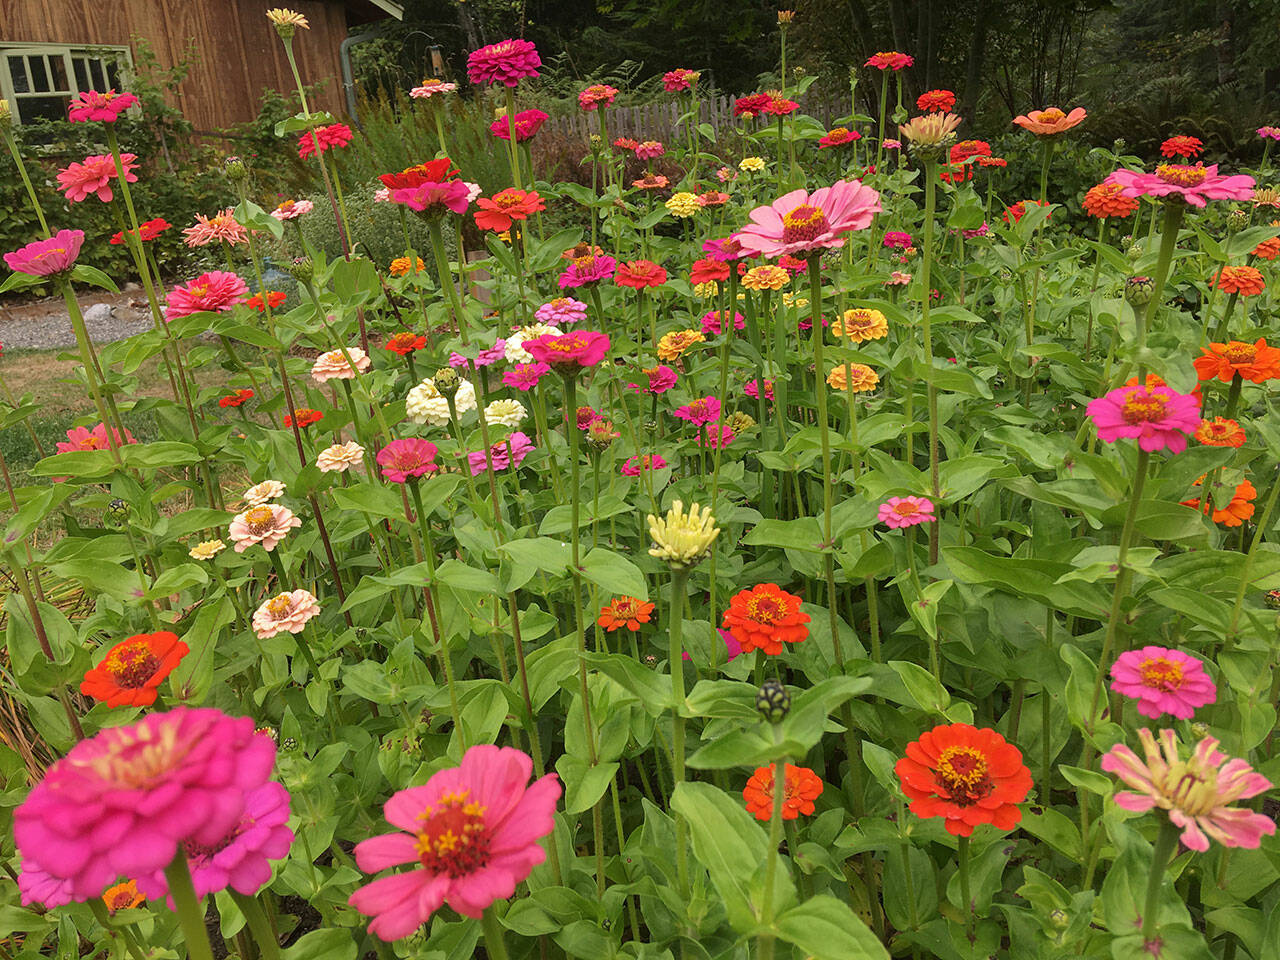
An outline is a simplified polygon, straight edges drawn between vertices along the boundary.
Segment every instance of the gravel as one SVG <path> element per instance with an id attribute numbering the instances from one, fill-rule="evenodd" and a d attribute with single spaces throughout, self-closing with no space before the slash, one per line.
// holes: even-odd
<path id="1" fill-rule="evenodd" d="M 64 302 L 58 298 L 32 302 L 0 306 L 0 344 L 10 349 L 56 349 L 76 346 L 76 340 Z M 79 301 L 90 337 L 96 343 L 106 343 L 121 340 L 153 327 L 146 304 L 135 300 L 132 292 L 115 296 L 87 298 Z"/>

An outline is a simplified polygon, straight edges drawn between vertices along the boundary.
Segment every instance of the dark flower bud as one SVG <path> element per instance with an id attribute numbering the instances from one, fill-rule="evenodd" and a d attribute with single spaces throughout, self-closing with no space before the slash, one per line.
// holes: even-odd
<path id="1" fill-rule="evenodd" d="M 238 156 L 229 156 L 224 161 L 224 172 L 228 178 L 233 182 L 240 182 L 248 178 L 248 171 L 243 161 Z"/>
<path id="2" fill-rule="evenodd" d="M 462 381 L 454 368 L 447 367 L 437 370 L 432 379 L 438 392 L 447 398 L 456 394 Z"/>
<path id="3" fill-rule="evenodd" d="M 776 680 L 766 680 L 759 689 L 756 696 L 756 709 L 761 716 L 769 722 L 775 724 L 781 722 L 788 714 L 791 703 L 791 697 L 785 686 Z"/>
<path id="4" fill-rule="evenodd" d="M 1150 301 L 1154 292 L 1154 284 L 1151 278 L 1147 276 L 1132 276 L 1125 281 L 1124 298 L 1132 307 L 1145 307 Z"/>
<path id="5" fill-rule="evenodd" d="M 314 266 L 310 257 L 300 257 L 294 259 L 290 264 L 286 265 L 286 271 L 295 279 L 302 283 L 310 283 L 314 274 Z"/>
<path id="6" fill-rule="evenodd" d="M 115 498 L 109 502 L 105 512 L 105 522 L 111 526 L 123 526 L 126 522 L 130 513 L 130 508 L 127 502 L 119 498 Z"/>

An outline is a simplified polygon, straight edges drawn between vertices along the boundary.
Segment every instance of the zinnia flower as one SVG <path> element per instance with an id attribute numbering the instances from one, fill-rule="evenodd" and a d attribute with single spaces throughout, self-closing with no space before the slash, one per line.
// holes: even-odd
<path id="1" fill-rule="evenodd" d="M 371 360 L 362 348 L 348 346 L 344 355 L 343 349 L 328 351 L 320 355 L 314 363 L 311 371 L 313 379 L 318 383 L 324 383 L 333 380 L 354 380 L 359 373 L 367 372 L 371 365 Z"/>
<path id="2" fill-rule="evenodd" d="M 323 414 L 318 410 L 307 408 L 295 408 L 292 414 L 287 414 L 284 418 L 284 427 L 292 427 L 296 424 L 299 429 L 304 429 L 318 422 L 323 419 Z"/>
<path id="3" fill-rule="evenodd" d="M 106 703 L 107 707 L 128 706 L 150 706 L 156 702 L 157 689 L 190 650 L 174 633 L 165 631 L 149 634 L 139 634 L 115 644 L 97 666 L 87 671 L 80 686 L 81 693 Z"/>
<path id="4" fill-rule="evenodd" d="M 741 591 L 732 598 L 723 616 L 723 625 L 740 644 L 745 654 L 759 648 L 767 655 L 779 655 L 784 651 L 783 643 L 800 643 L 808 637 L 810 616 L 800 610 L 801 598 L 780 589 L 776 584 L 766 583 Z"/>
<path id="5" fill-rule="evenodd" d="M 469 54 L 467 64 L 468 77 L 471 83 L 479 85 L 503 84 L 508 87 L 516 87 L 520 80 L 537 78 L 541 60 L 533 43 L 523 39 L 508 39 L 476 49 Z"/>
<path id="6" fill-rule="evenodd" d="M 267 290 L 265 302 L 262 293 L 254 295 L 245 301 L 245 305 L 259 312 L 264 312 L 269 308 L 274 309 L 287 299 L 287 294 L 282 291 L 271 291 Z"/>
<path id="7" fill-rule="evenodd" d="M 1260 138 L 1276 140 L 1280 141 L 1280 127 L 1272 126 L 1264 126 L 1257 129 L 1257 134 Z"/>
<path id="8" fill-rule="evenodd" d="M 258 639 L 269 639 L 282 632 L 288 632 L 295 635 L 301 632 L 309 620 L 320 613 L 320 607 L 316 598 L 303 588 L 289 592 L 283 592 L 261 604 L 252 617 L 252 625 Z"/>
<path id="9" fill-rule="evenodd" d="M 917 108 L 924 112 L 949 112 L 955 104 L 956 96 L 952 91 L 944 89 L 934 89 L 921 94 L 917 99 Z"/>
<path id="10" fill-rule="evenodd" d="M 746 394 L 754 398 L 759 396 L 759 382 L 756 378 L 746 382 L 743 389 Z M 774 385 L 772 380 L 764 379 L 765 397 L 771 401 L 774 399 Z"/>
<path id="11" fill-rule="evenodd" d="M 78 94 L 69 104 L 69 121 L 74 122 L 115 122 L 121 113 L 140 102 L 133 93 L 118 93 L 112 89 L 104 93 L 91 90 Z"/>
<path id="12" fill-rule="evenodd" d="M 632 456 L 626 460 L 620 470 L 623 475 L 639 477 L 644 470 L 656 470 L 666 468 L 667 462 L 660 455 L 652 454 L 648 454 L 641 456 Z"/>
<path id="13" fill-rule="evenodd" d="M 1013 123 L 1022 127 L 1037 135 L 1054 135 L 1062 133 L 1082 123 L 1088 114 L 1084 107 L 1078 107 L 1066 113 L 1055 107 L 1050 107 L 1043 110 L 1030 110 L 1027 115 L 1020 115 L 1014 118 Z"/>
<path id="14" fill-rule="evenodd" d="M 619 91 L 615 88 L 606 84 L 594 84 L 587 87 L 578 94 L 578 101 L 581 109 L 588 112 L 592 112 L 612 104 Z"/>
<path id="15" fill-rule="evenodd" d="M 1138 209 L 1140 201 L 1136 198 L 1125 195 L 1123 186 L 1118 183 L 1103 182 L 1089 189 L 1082 200 L 1082 208 L 1090 215 L 1099 219 L 1128 217 Z"/>
<path id="16" fill-rule="evenodd" d="M 528 391 L 535 387 L 543 376 L 550 372 L 551 368 L 547 364 L 539 363 L 523 363 L 517 364 L 503 373 L 502 380 L 504 385 L 524 391 Z"/>
<path id="17" fill-rule="evenodd" d="M 4 261 L 13 271 L 36 276 L 48 276 L 69 270 L 76 262 L 85 237 L 84 231 L 63 229 L 48 239 L 35 241 L 4 255 Z"/>
<path id="18" fill-rule="evenodd" d="M 667 280 L 667 271 L 659 265 L 647 260 L 637 260 L 618 265 L 613 280 L 617 285 L 637 289 L 662 286 Z"/>
<path id="19" fill-rule="evenodd" d="M 474 451 L 467 454 L 468 464 L 471 474 L 475 476 L 485 472 L 490 464 L 495 472 L 502 471 L 514 466 L 518 468 L 529 453 L 535 449 L 531 439 L 522 432 L 517 431 L 510 434 L 508 438 L 499 441 L 491 445 L 486 456 L 486 451 Z"/>
<path id="20" fill-rule="evenodd" d="M 539 109 L 528 109 L 517 113 L 513 120 L 517 142 L 523 142 L 533 137 L 550 116 Z M 506 116 L 494 121 L 489 128 L 492 135 L 503 140 L 509 140 L 511 123 Z"/>
<path id="21" fill-rule="evenodd" d="M 690 270 L 690 283 L 694 285 L 710 282 L 720 282 L 728 279 L 730 269 L 725 262 L 709 256 L 695 261 Z"/>
<path id="22" fill-rule="evenodd" d="M 437 471 L 440 466 L 434 462 L 438 449 L 434 444 L 419 438 L 401 438 L 390 442 L 380 450 L 376 456 L 376 462 L 382 467 L 381 474 L 389 481 L 402 484 Z"/>
<path id="23" fill-rule="evenodd" d="M 1269 261 L 1276 259 L 1280 254 L 1280 238 L 1273 237 L 1259 243 L 1251 253 L 1252 257 Z"/>
<path id="24" fill-rule="evenodd" d="M 673 566 L 691 567 L 701 561 L 710 552 L 712 544 L 720 531 L 709 507 L 700 508 L 699 503 L 693 503 L 686 513 L 682 500 L 674 500 L 667 514 L 661 518 L 649 513 L 646 519 L 653 545 L 648 551 L 651 556 L 667 562 Z"/>
<path id="25" fill-rule="evenodd" d="M 1199 403 L 1194 396 L 1180 394 L 1165 386 L 1147 386 L 1135 384 L 1117 388 L 1087 404 L 1087 413 L 1096 425 L 1099 437 L 1105 442 L 1113 443 L 1122 438 L 1136 438 L 1141 449 L 1150 452 L 1167 448 L 1174 453 L 1181 453 L 1187 447 L 1187 435 L 1196 431 L 1200 424 Z"/>
<path id="26" fill-rule="evenodd" d="M 299 12 L 286 8 L 272 8 L 267 10 L 266 16 L 269 21 L 285 39 L 291 38 L 295 28 L 300 27 L 304 29 L 309 29 L 309 24 L 307 18 Z"/>
<path id="27" fill-rule="evenodd" d="M 879 52 L 869 57 L 864 66 L 871 67 L 883 71 L 888 70 L 899 71 L 914 64 L 913 58 L 909 55 L 895 51 Z"/>
<path id="28" fill-rule="evenodd" d="M 929 499 L 915 496 L 891 497 L 878 508 L 878 519 L 892 529 L 900 529 L 928 522 L 935 522 L 934 505 Z"/>
<path id="29" fill-rule="evenodd" d="M 1228 384 L 1236 375 L 1255 383 L 1262 383 L 1272 379 L 1280 378 L 1280 348 L 1268 346 L 1264 337 L 1259 339 L 1252 344 L 1238 341 L 1223 343 L 1211 342 L 1193 362 L 1199 379 L 1204 382 L 1215 378 Z"/>
<path id="30" fill-rule="evenodd" d="M 1189 158 L 1194 158 L 1203 152 L 1204 146 L 1202 141 L 1196 137 L 1183 135 L 1176 135 L 1165 140 L 1162 144 L 1160 150 L 1162 156 L 1170 158 L 1177 156 Z"/>
<path id="31" fill-rule="evenodd" d="M 298 138 L 298 156 L 302 159 L 306 159 L 314 154 L 322 154 L 331 149 L 345 147 L 353 137 L 352 129 L 341 122 L 328 125 L 319 127 L 312 131 L 306 131 Z"/>
<path id="32" fill-rule="evenodd" d="M 359 843 L 354 850 L 359 868 L 371 873 L 402 864 L 414 864 L 411 870 L 378 879 L 354 891 L 348 903 L 372 918 L 369 931 L 385 941 L 401 940 L 417 931 L 445 901 L 457 912 L 477 920 L 493 901 L 509 897 L 547 853 L 538 841 L 554 830 L 554 810 L 562 791 L 555 774 L 548 774 L 527 786 L 533 768 L 530 757 L 517 749 L 477 744 L 466 751 L 459 767 L 438 771 L 423 785 L 396 792 L 383 807 L 387 821 L 404 832 L 378 836 Z"/>
<path id="33" fill-rule="evenodd" d="M 427 341 L 425 336 L 415 334 L 409 331 L 405 331 L 389 337 L 385 344 L 384 348 L 401 356 L 406 356 L 418 350 L 425 349 Z"/>
<path id="34" fill-rule="evenodd" d="M 407 275 L 412 268 L 416 272 L 420 272 L 426 267 L 421 258 L 415 257 L 416 263 L 412 263 L 408 257 L 396 257 L 389 262 L 388 271 L 392 277 L 399 277 Z"/>
<path id="35" fill-rule="evenodd" d="M 1199 740 L 1190 758 L 1181 760 L 1176 732 L 1168 728 L 1159 732 L 1160 744 L 1146 727 L 1138 732 L 1145 753 L 1145 763 L 1125 744 L 1117 744 L 1101 758 L 1101 769 L 1112 773 L 1133 790 L 1115 793 L 1115 802 L 1124 809 L 1142 813 L 1157 807 L 1166 811 L 1171 822 L 1182 829 L 1181 842 L 1192 851 L 1207 852 L 1211 838 L 1226 847 L 1259 848 L 1262 836 L 1275 834 L 1275 824 L 1270 818 L 1243 807 L 1230 806 L 1234 801 L 1251 798 L 1271 788 L 1272 783 L 1241 759 L 1229 758 L 1217 750 L 1219 741 L 1211 736 Z"/>
<path id="36" fill-rule="evenodd" d="M 606 255 L 589 252 L 583 255 L 574 257 L 558 279 L 558 285 L 562 290 L 585 286 L 608 279 L 614 275 L 617 262 L 614 258 Z"/>
<path id="37" fill-rule="evenodd" d="M 1126 651 L 1118 657 L 1111 667 L 1112 689 L 1126 697 L 1137 700 L 1137 711 L 1144 716 L 1157 720 L 1166 714 L 1181 719 L 1190 719 L 1197 708 L 1216 701 L 1216 685 L 1204 672 L 1202 661 L 1176 650 L 1150 645 L 1137 650 Z"/>
<path id="38" fill-rule="evenodd" d="M 582 368 L 599 364 L 606 356 L 610 347 L 610 339 L 606 334 L 595 331 L 576 331 L 562 334 L 547 334 L 525 342 L 524 346 L 536 361 L 545 363 L 557 372 L 567 375 L 574 373 Z"/>
<path id="39" fill-rule="evenodd" d="M 171 321 L 202 311 L 217 312 L 226 312 L 241 302 L 248 293 L 248 288 L 244 280 L 237 275 L 227 271 L 212 271 L 201 275 L 186 285 L 177 285 L 167 296 L 165 319 Z"/>
<path id="40" fill-rule="evenodd" d="M 673 194 L 664 205 L 671 214 L 678 219 L 687 219 L 696 216 L 703 208 L 696 194 L 684 190 Z"/>
<path id="41" fill-rule="evenodd" d="M 170 229 L 172 225 L 162 218 L 154 218 L 140 224 L 138 232 L 141 241 L 146 242 L 153 240 L 162 233 Z M 132 235 L 135 231 L 131 230 L 119 231 L 109 240 L 112 245 L 125 245 L 127 236 Z"/>
<path id="42" fill-rule="evenodd" d="M 717 336 L 721 334 L 723 328 L 721 311 L 711 310 L 702 316 L 701 325 L 703 333 L 713 336 Z M 742 314 L 735 311 L 733 315 L 733 329 L 740 331 L 745 329 L 745 319 Z"/>
<path id="43" fill-rule="evenodd" d="M 790 273 L 782 267 L 766 264 L 749 269 L 742 275 L 741 284 L 745 289 L 756 290 L 779 290 L 790 282 Z"/>
<path id="44" fill-rule="evenodd" d="M 314 210 L 314 202 L 307 200 L 295 200 L 289 199 L 278 205 L 270 214 L 274 218 L 282 222 L 294 220 Z"/>
<path id="45" fill-rule="evenodd" d="M 770 258 L 786 254 L 806 254 L 824 249 L 843 247 L 845 233 L 866 228 L 881 208 L 879 193 L 859 183 L 851 183 L 842 180 L 829 187 L 820 189 L 811 194 L 802 189 L 790 192 L 769 205 L 758 207 L 749 214 L 751 223 L 734 235 L 745 247 Z"/>
<path id="46" fill-rule="evenodd" d="M 635 155 L 638 159 L 647 160 L 655 159 L 661 157 L 665 151 L 664 145 L 660 142 L 652 140 L 647 140 L 637 143 L 633 150 Z"/>
<path id="47" fill-rule="evenodd" d="M 1018 223 L 1026 213 L 1027 205 L 1030 204 L 1045 207 L 1052 206 L 1048 201 L 1030 200 L 1021 200 L 1008 207 L 1002 215 L 1002 219 L 1007 223 Z M 1050 215 L 1045 218 L 1047 219 L 1052 216 Z"/>
<path id="48" fill-rule="evenodd" d="M 820 796 L 824 788 L 822 781 L 811 769 L 786 763 L 781 816 L 783 820 L 794 820 L 803 815 L 811 815 L 815 809 L 814 801 Z M 771 820 L 775 801 L 775 769 L 772 764 L 757 768 L 746 784 L 743 793 L 747 811 L 761 821 Z"/>
<path id="49" fill-rule="evenodd" d="M 145 876 L 164 869 L 174 860 L 179 844 L 214 846 L 242 819 L 248 794 L 268 780 L 275 758 L 275 746 L 268 736 L 256 734 L 250 718 L 232 718 L 215 709 L 192 709 L 180 705 L 169 711 L 149 714 L 137 723 L 107 728 L 74 746 L 67 756 L 55 762 L 14 813 L 14 835 L 23 871 L 41 872 L 64 882 L 68 898 L 83 902 L 98 896 L 121 876 Z M 34 890 L 23 890 L 24 903 L 32 902 Z"/>
<path id="50" fill-rule="evenodd" d="M 272 479 L 268 479 L 252 486 L 244 492 L 243 499 L 248 505 L 255 506 L 267 503 L 276 499 L 283 495 L 286 488 L 282 482 Z"/>
<path id="51" fill-rule="evenodd" d="M 1219 176 L 1217 164 L 1206 166 L 1201 163 L 1191 165 L 1166 163 L 1159 165 L 1154 173 L 1146 173 L 1124 169 L 1118 170 L 1109 175 L 1105 182 L 1122 184 L 1125 195 L 1131 197 L 1149 196 L 1158 197 L 1177 196 L 1192 206 L 1204 208 L 1207 200 L 1221 200 L 1248 201 L 1256 184 L 1253 178 L 1245 175 Z"/>
<path id="52" fill-rule="evenodd" d="M 102 202 L 109 202 L 115 197 L 110 183 L 117 175 L 114 157 L 110 155 L 87 156 L 82 163 L 72 163 L 57 173 L 59 188 L 71 204 L 82 201 L 95 194 Z M 136 168 L 136 155 L 129 153 L 121 153 L 121 161 L 127 183 L 137 182 L 137 177 L 133 172 Z"/>
<path id="53" fill-rule="evenodd" d="M 760 172 L 764 170 L 766 166 L 766 162 L 763 158 L 756 156 L 747 157 L 740 161 L 738 168 L 744 172 Z"/>
<path id="54" fill-rule="evenodd" d="M 545 210 L 545 204 L 536 192 L 515 188 L 507 188 L 497 193 L 491 198 L 480 198 L 475 202 L 479 209 L 474 215 L 477 226 L 482 230 L 502 231 L 509 230 L 513 222 L 525 220 L 533 213 Z"/>
<path id="55" fill-rule="evenodd" d="M 1194 435 L 1196 440 L 1203 444 L 1212 446 L 1239 447 L 1243 445 L 1246 440 L 1246 434 L 1237 421 L 1218 416 L 1211 420 L 1202 420 Z"/>
<path id="56" fill-rule="evenodd" d="M 620 596 L 613 599 L 601 609 L 597 623 L 611 633 L 621 628 L 634 632 L 638 631 L 642 624 L 649 623 L 656 604 L 628 596 Z"/>
<path id="57" fill-rule="evenodd" d="M 138 907 L 145 902 L 145 898 L 137 889 L 136 881 L 132 879 L 111 887 L 103 893 L 102 900 L 108 911 L 109 915 L 113 915 L 119 911 Z"/>
<path id="58" fill-rule="evenodd" d="M 721 405 L 718 399 L 712 396 L 705 396 L 673 411 L 674 416 L 698 426 L 715 421 L 719 417 L 721 410 Z"/>
<path id="59" fill-rule="evenodd" d="M 911 118 L 907 123 L 898 125 L 900 134 L 912 147 L 919 148 L 939 147 L 952 139 L 955 130 L 963 120 L 959 116 L 949 113 L 933 113 Z"/>
<path id="60" fill-rule="evenodd" d="M 416 99 L 428 99 L 437 94 L 443 94 L 456 91 L 458 87 L 457 83 L 448 82 L 435 78 L 427 78 L 419 85 L 411 88 L 409 96 Z"/>
<path id="61" fill-rule="evenodd" d="M 484 413 L 487 424 L 513 428 L 521 423 L 526 417 L 526 410 L 518 401 L 510 399 L 501 399 L 490 402 L 485 408 Z"/>
<path id="62" fill-rule="evenodd" d="M 557 297 L 539 307 L 535 313 L 535 318 L 542 323 L 555 326 L 566 326 L 583 321 L 587 316 L 587 305 L 581 301 L 568 297 Z"/>
<path id="63" fill-rule="evenodd" d="M 211 540 L 199 542 L 188 551 L 188 555 L 194 559 L 201 560 L 210 560 L 223 551 L 226 545 L 222 539 L 219 538 Z"/>
<path id="64" fill-rule="evenodd" d="M 700 71 L 683 68 L 665 72 L 663 76 L 664 92 L 680 92 L 689 89 L 690 85 L 697 82 L 701 75 Z"/>
<path id="65" fill-rule="evenodd" d="M 56 442 L 56 448 L 58 453 L 86 450 L 106 450 L 110 448 L 110 441 L 114 441 L 116 446 L 138 443 L 131 433 L 126 428 L 123 440 L 117 428 L 112 427 L 110 437 L 104 424 L 100 423 L 90 430 L 83 427 L 70 428 L 66 432 L 67 442 Z"/>
<path id="66" fill-rule="evenodd" d="M 316 466 L 322 472 L 333 472 L 344 473 L 353 468 L 360 468 L 363 464 L 364 448 L 354 440 L 343 443 L 334 444 L 323 450 L 317 455 Z"/>
<path id="67" fill-rule="evenodd" d="M 237 553 L 242 553 L 255 543 L 260 543 L 267 552 L 271 551 L 283 540 L 290 530 L 301 526 L 302 521 L 287 508 L 277 504 L 259 504 L 234 517 L 229 528 L 229 534 L 234 542 L 234 548 Z"/>
<path id="68" fill-rule="evenodd" d="M 827 375 L 826 382 L 829 387 L 839 391 L 866 392 L 874 389 L 879 384 L 879 377 L 872 368 L 864 364 L 854 363 L 846 363 L 832 368 Z"/>
<path id="69" fill-rule="evenodd" d="M 945 830 L 953 835 L 967 837 L 981 824 L 990 824 L 999 830 L 1012 829 L 1023 816 L 1017 805 L 1024 801 L 1032 785 L 1032 779 L 1019 750 L 993 730 L 958 723 L 937 726 L 906 746 L 905 756 L 894 765 L 902 788 L 910 802 L 910 810 L 921 818 L 943 817 Z"/>
<path id="70" fill-rule="evenodd" d="M 229 245 L 247 244 L 249 239 L 247 228 L 235 221 L 233 208 L 226 208 L 211 218 L 196 214 L 196 224 L 183 230 L 186 245 L 191 248 L 204 246 L 215 243 L 225 243 Z"/>
<path id="71" fill-rule="evenodd" d="M 1203 511 L 1210 516 L 1213 522 L 1231 528 L 1240 527 L 1244 521 L 1252 517 L 1255 511 L 1256 488 L 1247 479 L 1238 484 L 1226 505 L 1220 508 L 1215 505 L 1213 498 L 1205 498 Z M 1193 498 L 1180 503 L 1200 510 L 1200 498 Z M 1200 477 L 1194 485 L 1198 487 L 1202 486 L 1204 477 Z M 1222 483 L 1216 483 L 1215 487 L 1221 487 Z"/>
<path id="72" fill-rule="evenodd" d="M 465 213 L 470 201 L 470 189 L 466 183 L 458 180 L 442 182 L 427 181 L 412 187 L 396 188 L 391 190 L 391 201 L 408 207 L 429 217 L 438 217 L 449 211 L 460 215 Z"/>
<path id="73" fill-rule="evenodd" d="M 888 328 L 887 319 L 881 311 L 869 308 L 853 308 L 844 311 L 843 316 L 835 319 L 830 326 L 831 335 L 837 339 L 847 338 L 853 342 L 860 343 L 882 338 L 887 336 Z"/>
<path id="74" fill-rule="evenodd" d="M 651 190 L 664 189 L 669 185 L 669 181 L 667 177 L 650 173 L 644 177 L 632 182 L 632 186 L 638 189 L 645 190 Z"/>
<path id="75" fill-rule="evenodd" d="M 660 339 L 657 345 L 657 356 L 663 360 L 674 361 L 679 359 L 686 350 L 695 344 L 705 341 L 705 335 L 699 331 L 689 330 L 683 330 L 664 334 Z"/>
<path id="76" fill-rule="evenodd" d="M 1248 266 L 1223 266 L 1214 281 L 1214 285 L 1227 292 L 1245 296 L 1252 296 L 1260 294 L 1264 290 L 1266 285 L 1262 273 L 1255 268 Z"/>
<path id="77" fill-rule="evenodd" d="M 829 149 L 847 145 L 861 139 L 861 134 L 856 131 L 852 131 L 842 126 L 831 129 L 819 139 L 819 149 Z"/>

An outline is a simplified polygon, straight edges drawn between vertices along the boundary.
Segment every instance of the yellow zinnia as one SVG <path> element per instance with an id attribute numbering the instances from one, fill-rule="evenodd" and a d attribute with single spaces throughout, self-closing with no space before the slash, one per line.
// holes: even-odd
<path id="1" fill-rule="evenodd" d="M 881 311 L 868 308 L 853 308 L 845 311 L 842 318 L 837 318 L 830 326 L 831 334 L 838 339 L 846 337 L 854 342 L 860 343 L 885 337 L 888 331 L 887 320 Z"/>
<path id="2" fill-rule="evenodd" d="M 842 391 L 849 390 L 853 392 L 865 392 L 873 389 L 879 384 L 879 377 L 870 367 L 863 364 L 850 363 L 832 368 L 827 377 L 826 383 L 834 389 Z"/>

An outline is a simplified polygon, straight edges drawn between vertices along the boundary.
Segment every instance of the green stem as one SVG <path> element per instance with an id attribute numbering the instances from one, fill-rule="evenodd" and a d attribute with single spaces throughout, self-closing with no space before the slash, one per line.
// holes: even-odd
<path id="1" fill-rule="evenodd" d="M 505 944 L 503 929 L 496 915 L 494 907 L 490 906 L 483 911 L 481 922 L 484 939 L 484 947 L 489 960 L 508 960 L 509 955 Z"/>
<path id="2" fill-rule="evenodd" d="M 970 875 L 969 837 L 961 835 L 958 839 L 959 869 L 961 888 L 961 909 L 965 919 L 965 925 L 966 937 L 971 945 L 975 942 L 976 936 L 974 927 L 975 919 L 970 889 Z"/>
<path id="3" fill-rule="evenodd" d="M 1151 298 L 1148 303 L 1138 326 L 1136 351 L 1138 362 L 1137 374 L 1139 383 L 1145 382 L 1146 371 L 1145 352 L 1147 334 L 1151 328 L 1159 306 L 1165 299 L 1164 287 L 1168 276 L 1185 208 L 1185 202 L 1171 197 L 1165 203 L 1165 215 Z"/>
<path id="4" fill-rule="evenodd" d="M 230 895 L 241 911 L 252 934 L 262 960 L 279 960 L 281 954 L 278 940 L 272 929 L 267 917 L 256 897 L 247 895 L 231 890 Z"/>
<path id="5" fill-rule="evenodd" d="M 683 566 L 673 566 L 671 570 L 669 613 L 669 666 L 671 674 L 673 741 L 672 753 L 674 787 L 685 781 L 685 720 L 680 710 L 686 699 L 683 666 L 683 641 L 682 634 L 684 603 L 690 570 Z M 687 849 L 688 839 L 688 826 L 684 819 L 676 814 L 676 844 L 677 878 L 680 895 L 687 900 L 689 893 L 689 873 Z"/>
<path id="6" fill-rule="evenodd" d="M 213 954 L 208 936 L 202 902 L 197 898 L 183 849 L 179 846 L 174 859 L 165 870 L 165 874 L 186 945 L 189 960 L 213 960 Z"/>
<path id="7" fill-rule="evenodd" d="M 778 863 L 780 858 L 779 851 L 783 827 L 782 815 L 784 798 L 786 793 L 785 756 L 780 756 L 773 762 L 773 802 L 769 826 L 769 843 L 760 912 L 761 930 L 757 937 L 757 960 L 773 960 L 776 938 L 773 928 L 773 897 Z M 782 732 L 779 724 L 771 724 L 775 750 L 781 746 Z"/>
<path id="8" fill-rule="evenodd" d="M 1177 851 L 1179 828 L 1164 816 L 1154 845 L 1151 871 L 1149 877 L 1142 920 L 1142 936 L 1144 943 L 1150 943 L 1153 939 L 1156 931 L 1163 878 L 1168 865 Z"/>
<path id="9" fill-rule="evenodd" d="M 17 168 L 41 227 L 42 238 L 49 238 L 51 233 L 43 212 L 38 196 L 35 191 L 15 139 L 9 127 L 6 124 L 3 128 L 3 135 L 7 146 Z"/>
<path id="10" fill-rule="evenodd" d="M 513 187 L 522 188 L 515 120 L 515 110 L 514 87 L 506 86 L 506 102 L 509 140 L 508 138 L 509 158 Z"/>
<path id="11" fill-rule="evenodd" d="M 928 437 L 931 495 L 936 506 L 940 496 L 940 469 L 939 465 L 937 392 L 934 380 L 934 362 L 932 345 L 930 312 L 931 294 L 930 274 L 933 256 L 937 177 L 934 162 L 925 161 L 925 184 L 924 243 L 922 265 L 922 335 L 924 359 L 924 370 L 928 404 L 929 426 Z M 929 564 L 934 566 L 938 560 L 941 520 L 929 525 Z"/>
<path id="12" fill-rule="evenodd" d="M 446 290 L 450 311 L 452 313 L 463 344 L 469 343 L 465 319 L 449 267 L 447 255 L 444 248 L 441 226 L 438 217 L 431 217 L 428 221 L 428 230 L 435 259 L 441 287 Z"/>

